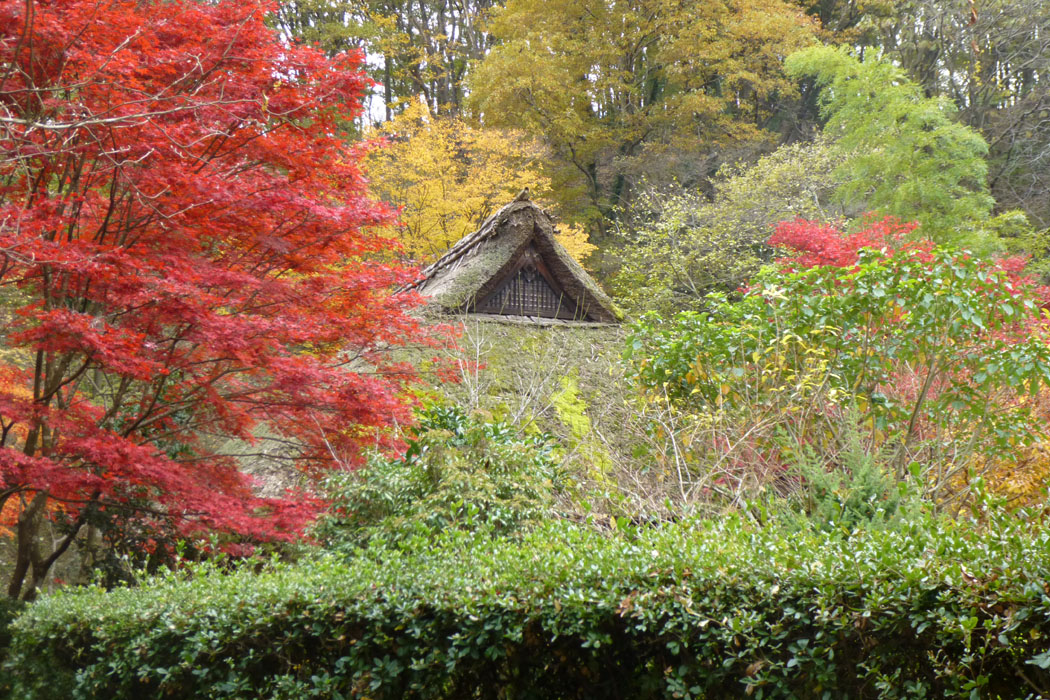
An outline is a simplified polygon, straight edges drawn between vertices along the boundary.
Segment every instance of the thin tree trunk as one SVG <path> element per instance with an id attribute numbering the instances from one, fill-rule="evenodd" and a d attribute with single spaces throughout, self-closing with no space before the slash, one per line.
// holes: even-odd
<path id="1" fill-rule="evenodd" d="M 9 598 L 18 599 L 21 594 L 26 575 L 29 571 L 34 553 L 35 542 L 39 529 L 40 517 L 47 500 L 46 493 L 41 491 L 36 494 L 20 515 L 16 527 L 17 548 L 14 568 L 9 582 L 8 593 Z"/>

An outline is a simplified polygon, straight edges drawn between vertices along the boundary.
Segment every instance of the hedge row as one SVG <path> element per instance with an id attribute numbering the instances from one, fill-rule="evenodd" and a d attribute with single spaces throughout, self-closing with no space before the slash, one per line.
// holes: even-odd
<path id="1" fill-rule="evenodd" d="M 856 532 L 840 536 L 757 528 L 734 518 L 721 522 L 689 522 L 613 535 L 563 523 L 546 526 L 515 542 L 454 533 L 418 552 L 375 548 L 344 559 L 329 557 L 295 565 L 275 565 L 265 572 L 196 570 L 130 590 L 63 592 L 34 604 L 16 621 L 8 670 L 16 672 L 15 698 L 686 698 L 695 697 L 910 698 L 933 697 L 1032 698 L 1050 694 L 1050 535 L 1018 520 L 978 529 L 922 515 L 892 530 Z"/>

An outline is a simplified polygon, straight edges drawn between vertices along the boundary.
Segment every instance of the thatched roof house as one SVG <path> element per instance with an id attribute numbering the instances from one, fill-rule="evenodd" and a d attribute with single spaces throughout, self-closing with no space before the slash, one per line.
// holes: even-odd
<path id="1" fill-rule="evenodd" d="M 478 230 L 460 240 L 442 257 L 423 271 L 423 277 L 410 287 L 431 298 L 431 303 L 451 313 L 467 313 L 541 322 L 617 323 L 620 315 L 614 304 L 595 282 L 555 239 L 553 220 L 533 202 L 516 200 L 502 208 L 486 220 Z"/>

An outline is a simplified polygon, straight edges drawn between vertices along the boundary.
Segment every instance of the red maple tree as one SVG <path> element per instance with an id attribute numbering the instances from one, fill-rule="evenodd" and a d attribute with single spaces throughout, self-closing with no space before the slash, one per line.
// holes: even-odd
<path id="1" fill-rule="evenodd" d="M 919 225 L 914 222 L 901 222 L 892 216 L 878 219 L 869 214 L 861 229 L 851 233 L 843 231 L 838 225 L 800 219 L 779 222 L 767 244 L 787 254 L 777 258 L 777 265 L 788 271 L 824 266 L 845 267 L 856 265 L 860 248 L 898 248 L 909 245 L 930 246 L 930 241 L 910 240 L 909 236 Z"/>
<path id="2" fill-rule="evenodd" d="M 256 499 L 233 459 L 210 447 L 222 436 L 249 440 L 260 420 L 295 448 L 287 453 L 312 468 L 355 464 L 364 445 L 390 439 L 383 429 L 410 416 L 404 391 L 413 371 L 386 358 L 384 348 L 421 339 L 421 330 L 406 312 L 417 300 L 389 291 L 408 279 L 405 271 L 377 262 L 388 241 L 369 232 L 391 215 L 368 198 L 358 163 L 363 152 L 346 135 L 368 84 L 358 54 L 329 59 L 315 49 L 284 43 L 263 22 L 273 5 L 257 0 L 17 0 L 3 0 L 0 10 L 0 299 L 8 317 L 0 378 L 0 506 L 20 503 L 8 595 L 30 599 L 82 528 L 100 514 L 161 519 L 182 536 L 222 531 L 263 539 L 295 536 L 317 507 L 309 498 Z M 41 538 L 43 524 L 60 516 L 62 538 Z"/>
<path id="3" fill-rule="evenodd" d="M 862 221 L 862 226 L 854 232 L 845 231 L 837 224 L 831 224 L 797 218 L 793 220 L 779 222 L 767 243 L 780 253 L 775 260 L 776 265 L 785 272 L 824 266 L 841 267 L 856 266 L 861 248 L 881 249 L 889 254 L 906 250 L 929 251 L 934 247 L 933 240 L 912 234 L 919 228 L 918 222 L 903 222 L 892 216 L 880 218 L 868 213 Z M 1004 271 L 1017 288 L 1030 289 L 1040 300 L 1043 308 L 1050 308 L 1050 286 L 1041 285 L 1027 267 L 1030 257 L 1026 255 L 996 256 L 991 262 L 992 268 Z"/>

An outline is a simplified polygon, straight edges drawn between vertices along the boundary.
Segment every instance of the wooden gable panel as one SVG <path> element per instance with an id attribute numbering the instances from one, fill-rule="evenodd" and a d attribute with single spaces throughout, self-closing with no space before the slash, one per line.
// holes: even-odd
<path id="1" fill-rule="evenodd" d="M 541 257 L 534 247 L 529 246 L 519 261 L 495 290 L 475 304 L 472 311 L 482 313 L 515 316 L 585 320 L 589 320 L 587 314 L 581 309 L 576 301 L 564 293 L 547 269 Z"/>

